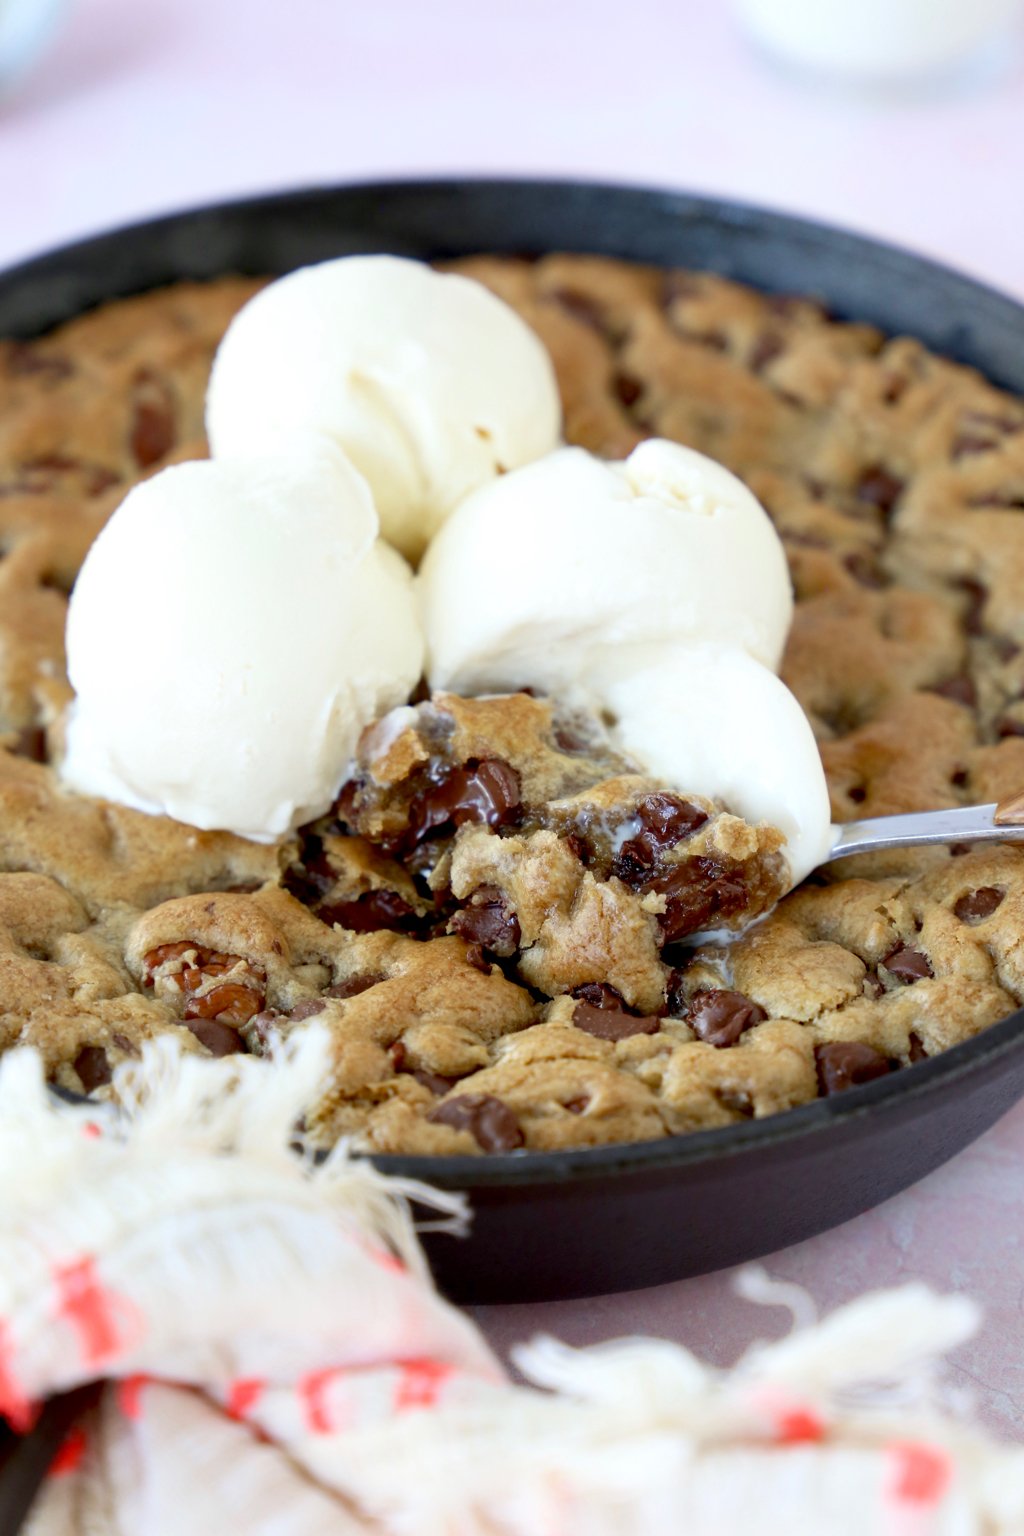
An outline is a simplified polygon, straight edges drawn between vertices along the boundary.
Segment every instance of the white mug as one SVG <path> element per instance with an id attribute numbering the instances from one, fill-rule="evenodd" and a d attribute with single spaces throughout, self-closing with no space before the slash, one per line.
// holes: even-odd
<path id="1" fill-rule="evenodd" d="M 53 34 L 60 16 L 66 8 L 66 0 L 0 0 L 0 93 L 30 68 Z"/>
<path id="2" fill-rule="evenodd" d="M 952 71 L 1002 36 L 1006 37 L 1024 7 L 1021 0 L 735 0 L 736 7 L 752 38 L 767 51 L 786 62 L 840 78 L 891 83 L 940 75 Z"/>

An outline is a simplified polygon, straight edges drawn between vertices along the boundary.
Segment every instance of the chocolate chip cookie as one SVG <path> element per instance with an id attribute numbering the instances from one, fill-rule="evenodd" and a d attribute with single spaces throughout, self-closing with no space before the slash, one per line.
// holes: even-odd
<path id="1" fill-rule="evenodd" d="M 107 1097 L 114 1067 L 166 1033 L 195 1053 L 261 1052 L 316 1018 L 333 1040 L 331 1077 L 307 1119 L 308 1135 L 325 1146 L 343 1134 L 376 1151 L 439 1153 L 543 1149 L 655 1138 L 767 1115 L 909 1066 L 977 1033 L 1024 1001 L 1024 855 L 1013 849 L 907 850 L 850 861 L 806 883 L 749 930 L 746 920 L 771 909 L 782 881 L 778 834 L 648 778 L 610 750 L 597 721 L 563 716 L 556 699 L 420 699 L 372 729 L 330 815 L 271 847 L 70 795 L 55 774 L 68 691 L 62 646 L 67 595 L 89 544 L 129 486 L 167 463 L 203 454 L 202 407 L 209 362 L 225 326 L 256 284 L 231 277 L 110 304 L 37 341 L 0 343 L 0 1046 L 35 1044 L 54 1083 Z M 768 509 L 787 549 L 798 601 L 783 673 L 816 729 L 837 819 L 998 799 L 1024 785 L 1024 404 L 909 340 L 833 319 L 812 299 L 765 296 L 716 276 L 556 255 L 532 263 L 487 256 L 456 264 L 516 306 L 549 348 L 559 374 L 569 440 L 616 458 L 651 434 L 677 439 L 719 459 L 746 480 Z M 694 941 L 707 928 L 736 933 L 723 944 Z M 286 633 L 296 614 L 267 616 Z"/>

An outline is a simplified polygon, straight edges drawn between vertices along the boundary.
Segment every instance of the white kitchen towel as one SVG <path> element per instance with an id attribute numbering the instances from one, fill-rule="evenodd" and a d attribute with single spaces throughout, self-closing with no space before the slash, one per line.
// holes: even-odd
<path id="1" fill-rule="evenodd" d="M 730 1372 L 709 1368 L 676 1344 L 637 1338 L 579 1351 L 539 1339 L 516 1354 L 526 1386 L 512 1384 L 471 1322 L 434 1292 L 412 1227 L 411 1200 L 455 1230 L 468 1218 L 459 1198 L 382 1176 L 341 1149 L 319 1165 L 295 1152 L 295 1125 L 329 1067 L 327 1040 L 314 1026 L 273 1063 L 237 1056 L 211 1062 L 158 1043 L 117 1078 L 124 1111 L 56 1102 L 31 1051 L 10 1052 L 0 1063 L 0 1408 L 15 1425 L 29 1425 L 38 1401 L 88 1379 L 109 1380 L 99 1407 L 68 1436 L 28 1523 L 29 1536 L 346 1536 L 358 1532 L 437 1536 L 717 1536 L 807 1532 L 890 1536 L 1024 1536 L 1024 1451 L 992 1443 L 944 1401 L 940 1358 L 978 1326 L 976 1308 L 964 1297 L 940 1298 L 919 1285 L 866 1297 L 777 1343 L 755 1347 Z M 747 1288 L 778 1299 L 765 1280 Z"/>

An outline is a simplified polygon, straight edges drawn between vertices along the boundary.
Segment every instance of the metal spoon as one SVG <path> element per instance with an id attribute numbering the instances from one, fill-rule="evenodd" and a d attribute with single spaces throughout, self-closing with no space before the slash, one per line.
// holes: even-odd
<path id="1" fill-rule="evenodd" d="M 1024 842 L 1024 792 L 990 804 L 870 818 L 846 823 L 838 827 L 829 862 L 853 855 L 915 845 L 997 842 Z"/>

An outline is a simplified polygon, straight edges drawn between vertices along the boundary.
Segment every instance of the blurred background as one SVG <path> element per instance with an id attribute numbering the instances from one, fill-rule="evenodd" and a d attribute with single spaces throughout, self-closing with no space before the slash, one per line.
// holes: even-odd
<path id="1" fill-rule="evenodd" d="M 445 171 L 581 175 L 715 191 L 823 217 L 935 254 L 1011 290 L 1024 291 L 1024 221 L 1018 213 L 1024 134 L 1024 65 L 1020 0 L 589 0 L 521 0 L 500 7 L 475 0 L 379 0 L 361 5 L 331 0 L 0 0 L 0 263 L 113 223 L 221 196 L 312 182 Z"/>

